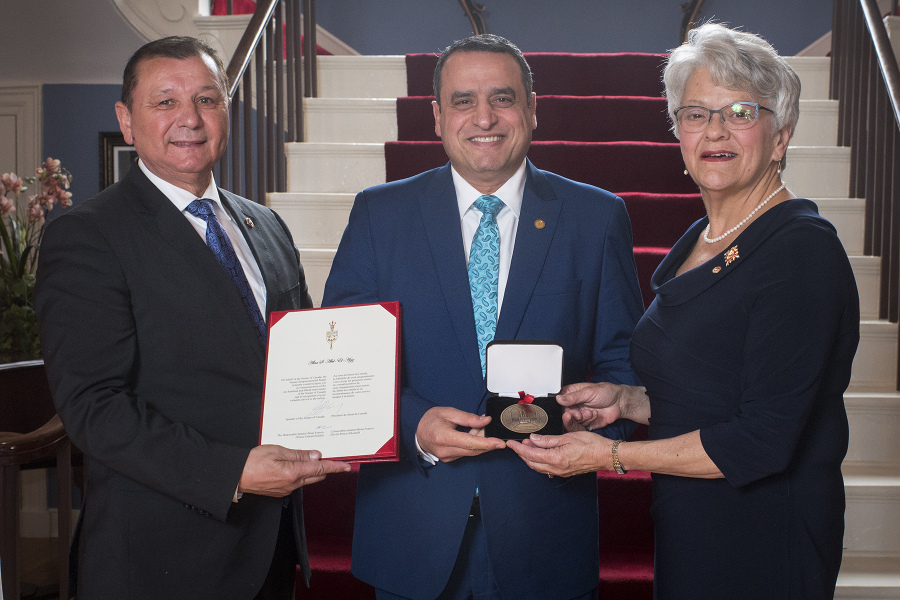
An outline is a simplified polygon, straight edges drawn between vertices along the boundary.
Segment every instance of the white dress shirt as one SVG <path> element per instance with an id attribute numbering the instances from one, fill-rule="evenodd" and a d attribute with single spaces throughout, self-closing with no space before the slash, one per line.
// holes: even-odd
<path id="1" fill-rule="evenodd" d="M 212 200 L 216 217 L 219 221 L 230 240 L 259 307 L 261 315 L 266 319 L 266 287 L 259 267 L 246 240 L 232 219 L 230 213 L 223 207 L 214 178 L 211 177 L 210 185 L 200 198 Z M 175 206 L 187 219 L 205 242 L 207 225 L 205 220 L 186 211 L 187 206 L 197 198 L 190 192 L 172 184 L 151 173 L 139 159 L 138 164 L 141 169 L 150 180 Z"/>
<path id="2" fill-rule="evenodd" d="M 519 168 L 493 195 L 500 199 L 505 205 L 496 217 L 500 236 L 500 243 L 497 318 L 499 316 L 502 305 L 514 248 L 517 227 L 523 199 L 526 175 L 525 168 L 526 164 L 524 160 Z M 457 197 L 466 262 L 468 263 L 471 246 L 483 213 L 474 206 L 475 201 L 483 195 L 464 179 L 451 165 L 451 172 Z M 415 443 L 417 449 L 424 460 L 433 465 L 440 461 L 437 457 L 423 450 L 416 437 Z"/>
<path id="3" fill-rule="evenodd" d="M 502 307 L 515 241 L 517 227 L 523 199 L 525 180 L 525 161 L 511 178 L 492 195 L 500 199 L 505 205 L 496 217 L 500 236 L 498 299 L 498 318 Z M 471 186 L 451 165 L 451 172 L 456 192 L 460 216 L 465 256 L 468 263 L 471 245 L 482 216 L 481 212 L 473 204 L 483 194 Z"/>

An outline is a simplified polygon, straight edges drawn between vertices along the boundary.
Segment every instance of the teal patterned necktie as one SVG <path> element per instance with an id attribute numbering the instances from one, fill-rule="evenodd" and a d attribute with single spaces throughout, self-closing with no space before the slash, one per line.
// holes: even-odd
<path id="1" fill-rule="evenodd" d="M 236 285 L 249 316 L 256 328 L 259 340 L 265 347 L 266 339 L 266 324 L 232 244 L 217 218 L 213 206 L 213 201 L 204 198 L 192 201 L 186 208 L 189 213 L 202 219 L 207 222 L 206 241 L 208 246 L 219 263 Z"/>
<path id="2" fill-rule="evenodd" d="M 483 195 L 475 201 L 474 206 L 483 213 L 479 225 L 474 235 L 469 256 L 468 273 L 473 304 L 482 374 L 485 375 L 485 351 L 487 344 L 493 340 L 496 329 L 498 310 L 499 257 L 500 239 L 496 216 L 505 205 L 500 199 L 491 195 Z"/>

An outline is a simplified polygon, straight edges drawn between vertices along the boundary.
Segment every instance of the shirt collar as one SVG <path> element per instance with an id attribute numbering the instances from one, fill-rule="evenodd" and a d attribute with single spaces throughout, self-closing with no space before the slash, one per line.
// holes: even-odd
<path id="1" fill-rule="evenodd" d="M 523 199 L 526 175 L 526 161 L 523 160 L 522 164 L 512 176 L 492 195 L 497 197 L 519 217 Z M 451 172 L 456 193 L 460 217 L 461 221 L 463 216 L 483 194 L 477 190 L 460 175 L 451 164 Z"/>
<path id="2" fill-rule="evenodd" d="M 192 193 L 164 180 L 151 172 L 149 170 L 139 158 L 138 165 L 151 182 L 181 211 L 183 212 L 191 202 L 197 198 Z M 209 186 L 200 198 L 211 199 L 220 209 L 216 214 L 228 214 L 222 205 L 216 184 L 212 175 Z"/>

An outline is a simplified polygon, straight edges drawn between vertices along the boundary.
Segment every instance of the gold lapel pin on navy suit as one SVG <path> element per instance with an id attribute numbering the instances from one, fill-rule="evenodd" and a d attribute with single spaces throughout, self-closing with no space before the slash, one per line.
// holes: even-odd
<path id="1" fill-rule="evenodd" d="M 546 225 L 545 221 L 541 219 L 538 219 L 534 221 L 534 225 L 538 230 L 543 229 Z"/>
<path id="2" fill-rule="evenodd" d="M 254 223 L 251 217 L 246 217 L 245 221 L 246 225 L 250 228 L 252 228 L 254 227 Z"/>

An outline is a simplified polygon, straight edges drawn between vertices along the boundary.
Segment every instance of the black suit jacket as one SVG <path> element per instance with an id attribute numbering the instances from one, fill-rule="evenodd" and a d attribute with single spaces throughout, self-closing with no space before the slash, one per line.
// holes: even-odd
<path id="1" fill-rule="evenodd" d="M 274 551 L 283 500 L 246 494 L 237 504 L 231 501 L 250 449 L 257 445 L 265 355 L 235 285 L 186 218 L 135 165 L 123 180 L 48 224 L 41 249 L 35 298 L 46 366 L 57 409 L 71 439 L 89 457 L 79 559 L 79 595 L 80 599 L 252 598 L 265 578 Z M 220 189 L 221 199 L 247 240 L 266 282 L 268 312 L 312 306 L 298 255 L 286 226 L 274 212 Z M 293 503 L 301 566 L 308 572 L 299 490 Z"/>

